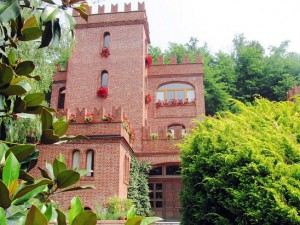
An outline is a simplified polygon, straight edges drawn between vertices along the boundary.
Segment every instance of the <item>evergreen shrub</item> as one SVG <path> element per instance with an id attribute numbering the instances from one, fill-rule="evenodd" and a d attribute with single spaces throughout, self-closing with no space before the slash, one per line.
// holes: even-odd
<path id="1" fill-rule="evenodd" d="M 182 225 L 217 224 L 223 225 L 232 224 L 276 224 L 287 225 L 300 224 L 300 144 L 300 99 L 296 99 L 295 103 L 291 102 L 271 102 L 265 99 L 256 99 L 252 105 L 247 106 L 238 101 L 234 101 L 235 113 L 227 112 L 214 118 L 208 117 L 201 122 L 198 121 L 196 127 L 192 133 L 181 146 L 182 168 L 182 173 L 184 184 L 184 188 L 181 193 L 182 209 Z"/>

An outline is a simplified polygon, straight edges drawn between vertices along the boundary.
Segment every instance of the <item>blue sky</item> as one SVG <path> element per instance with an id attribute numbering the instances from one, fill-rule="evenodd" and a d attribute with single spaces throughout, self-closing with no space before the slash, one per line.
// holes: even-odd
<path id="1" fill-rule="evenodd" d="M 191 36 L 199 38 L 200 43 L 207 42 L 210 50 L 214 52 L 221 50 L 230 52 L 232 48 L 232 40 L 236 34 L 243 33 L 247 39 L 259 41 L 265 48 L 271 45 L 278 46 L 282 41 L 291 40 L 289 50 L 300 53 L 300 0 L 202 0 L 144 0 L 146 7 L 150 30 L 151 41 L 152 45 L 161 47 L 163 49 L 167 48 L 169 42 L 186 43 Z M 110 4 L 119 4 L 119 7 L 122 11 L 124 2 L 132 2 L 132 9 L 137 9 L 137 0 L 92 0 L 95 4 L 106 5 L 106 10 L 110 10 Z"/>

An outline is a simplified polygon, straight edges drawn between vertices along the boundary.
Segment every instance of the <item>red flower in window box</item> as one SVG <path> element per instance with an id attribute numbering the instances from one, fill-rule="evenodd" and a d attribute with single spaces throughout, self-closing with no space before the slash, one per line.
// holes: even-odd
<path id="1" fill-rule="evenodd" d="M 88 123 L 95 123 L 96 122 L 94 118 L 94 113 L 89 114 L 88 112 L 85 116 L 85 122 Z"/>
<path id="2" fill-rule="evenodd" d="M 108 57 L 110 54 L 109 49 L 107 47 L 103 47 L 102 51 L 101 52 L 101 57 L 108 58 Z"/>
<path id="3" fill-rule="evenodd" d="M 71 114 L 70 119 L 69 117 L 69 122 L 76 122 L 76 115 L 75 114 Z"/>
<path id="4" fill-rule="evenodd" d="M 164 102 L 160 100 L 159 99 L 157 103 L 156 101 L 156 108 L 158 108 L 162 106 L 163 106 Z"/>
<path id="5" fill-rule="evenodd" d="M 97 95 L 102 98 L 107 98 L 108 96 L 108 88 L 106 87 L 100 87 L 97 92 Z"/>
<path id="6" fill-rule="evenodd" d="M 116 119 L 115 118 L 115 117 L 109 113 L 107 113 L 107 114 L 103 116 L 102 121 L 107 122 L 111 122 Z"/>
<path id="7" fill-rule="evenodd" d="M 152 57 L 148 54 L 147 53 L 145 60 L 147 68 L 150 69 L 151 66 L 153 61 Z"/>
<path id="8" fill-rule="evenodd" d="M 152 98 L 150 94 L 147 94 L 145 97 L 145 102 L 146 104 L 150 104 L 152 102 Z"/>

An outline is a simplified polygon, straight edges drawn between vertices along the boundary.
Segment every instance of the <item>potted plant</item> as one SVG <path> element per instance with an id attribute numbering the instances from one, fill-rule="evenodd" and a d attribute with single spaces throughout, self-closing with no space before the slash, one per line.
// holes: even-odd
<path id="1" fill-rule="evenodd" d="M 102 56 L 100 57 L 108 58 L 110 54 L 109 49 L 107 47 L 103 47 L 100 54 Z"/>
<path id="2" fill-rule="evenodd" d="M 106 99 L 108 96 L 108 88 L 106 87 L 100 87 L 97 91 L 98 98 L 99 97 Z"/>
<path id="3" fill-rule="evenodd" d="M 70 119 L 69 117 L 69 122 L 72 122 L 70 123 L 75 122 L 76 122 L 76 115 L 75 114 L 71 114 Z"/>
<path id="4" fill-rule="evenodd" d="M 147 94 L 145 97 L 145 102 L 146 104 L 150 104 L 152 102 L 152 98 L 150 94 Z"/>
<path id="5" fill-rule="evenodd" d="M 85 116 L 85 122 L 88 123 L 95 123 L 96 122 L 94 118 L 94 113 L 89 114 L 88 112 Z"/>
<path id="6" fill-rule="evenodd" d="M 158 138 L 158 133 L 152 133 L 150 134 L 151 140 L 157 140 Z"/>
<path id="7" fill-rule="evenodd" d="M 152 57 L 148 54 L 147 53 L 145 60 L 146 65 L 149 70 L 151 66 L 153 61 Z"/>
<path id="8" fill-rule="evenodd" d="M 105 122 L 111 122 L 116 119 L 115 118 L 115 117 L 109 113 L 107 113 L 107 114 L 103 116 L 102 121 Z"/>
<path id="9" fill-rule="evenodd" d="M 156 108 L 161 108 L 159 107 L 163 106 L 164 102 L 160 100 L 159 99 L 156 103 Z"/>

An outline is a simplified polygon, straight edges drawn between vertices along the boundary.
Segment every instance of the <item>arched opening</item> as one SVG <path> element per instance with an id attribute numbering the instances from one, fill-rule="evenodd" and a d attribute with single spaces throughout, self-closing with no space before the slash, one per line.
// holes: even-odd
<path id="1" fill-rule="evenodd" d="M 168 126 L 168 132 L 171 133 L 173 134 L 171 135 L 175 135 L 175 129 L 180 129 L 181 131 L 182 136 L 184 136 L 186 133 L 186 129 L 184 125 L 178 124 L 175 124 Z"/>
<path id="2" fill-rule="evenodd" d="M 80 169 L 80 152 L 79 150 L 75 150 L 73 153 L 72 162 L 72 168 L 75 169 Z"/>
<path id="3" fill-rule="evenodd" d="M 87 173 L 86 176 L 91 177 L 95 176 L 94 175 L 94 151 L 92 150 L 88 150 L 86 158 L 86 170 L 87 170 L 92 172 Z"/>
<path id="4" fill-rule="evenodd" d="M 103 42 L 104 47 L 109 48 L 110 46 L 110 33 L 109 32 L 105 32 L 104 35 L 104 44 Z"/>
<path id="5" fill-rule="evenodd" d="M 102 70 L 101 77 L 101 87 L 108 87 L 108 72 L 104 70 L 103 72 Z"/>
<path id="6" fill-rule="evenodd" d="M 64 87 L 63 87 L 59 89 L 58 105 L 58 107 L 57 105 L 58 109 L 64 109 L 65 96 L 65 92 L 66 88 Z"/>
<path id="7" fill-rule="evenodd" d="M 185 83 L 174 82 L 172 83 L 164 84 L 157 89 L 156 95 L 156 99 L 157 103 L 159 101 L 168 102 L 172 100 L 173 99 L 179 100 L 185 102 L 191 102 L 195 100 L 195 91 L 193 86 L 189 84 Z"/>

